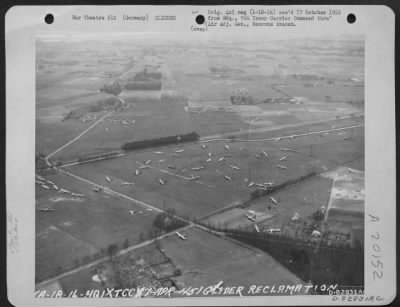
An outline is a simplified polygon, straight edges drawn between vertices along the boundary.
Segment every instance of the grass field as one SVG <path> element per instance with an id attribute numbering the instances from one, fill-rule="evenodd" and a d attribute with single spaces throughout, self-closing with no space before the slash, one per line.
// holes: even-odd
<path id="1" fill-rule="evenodd" d="M 36 151 L 47 155 L 85 131 L 95 121 L 61 120 L 69 111 L 95 103 L 108 95 L 97 91 L 106 83 L 118 81 L 122 84 L 146 67 L 156 67 L 162 74 L 162 91 L 146 92 L 123 91 L 128 107 L 114 112 L 77 140 L 52 157 L 52 161 L 70 162 L 91 154 L 117 151 L 126 142 L 197 132 L 201 137 L 201 142 L 147 150 L 126 152 L 118 158 L 95 162 L 64 166 L 66 171 L 122 194 L 118 196 L 108 191 L 95 192 L 87 182 L 55 170 L 43 175 L 60 187 L 86 196 L 72 199 L 70 194 L 36 185 L 36 209 L 50 207 L 55 211 L 36 210 L 36 280 L 41 281 L 105 255 L 110 244 L 131 246 L 151 237 L 155 212 L 143 208 L 135 199 L 162 210 L 174 208 L 179 215 L 230 227 L 253 227 L 253 223 L 244 216 L 248 210 L 256 211 L 259 228 L 282 228 L 296 212 L 304 218 L 328 203 L 332 184 L 332 179 L 318 176 L 250 201 L 251 194 L 257 187 L 250 182 L 278 185 L 313 173 L 318 174 L 344 166 L 364 170 L 364 127 L 285 139 L 281 137 L 354 125 L 364 124 L 362 103 L 364 99 L 364 57 L 362 40 L 326 40 L 258 42 L 254 44 L 236 42 L 180 43 L 173 46 L 169 40 L 123 40 L 116 49 L 114 40 L 95 41 L 47 42 L 39 40 L 37 44 Z M 304 283 L 266 254 L 226 238 L 219 237 L 195 227 L 181 231 L 189 238 L 183 241 L 174 234 L 161 240 L 159 249 L 152 245 L 128 252 L 117 261 L 107 261 L 102 265 L 109 277 L 103 286 L 92 279 L 97 267 L 86 269 L 60 279 L 63 290 L 101 289 L 105 286 L 118 287 L 118 274 L 137 278 L 138 284 L 160 283 L 158 277 L 179 267 L 183 274 L 175 280 L 182 286 L 206 286 L 223 281 L 224 285 L 279 284 L 300 284 Z M 230 97 L 240 91 L 256 100 L 296 97 L 291 103 L 264 103 L 256 105 L 232 105 Z M 253 139 L 275 139 L 249 143 Z M 271 203 L 270 196 L 278 200 L 278 205 Z M 171 95 L 170 99 L 158 99 L 162 95 Z M 98 120 L 105 113 L 97 113 Z"/>
<path id="2" fill-rule="evenodd" d="M 196 228 L 192 228 L 183 232 L 188 236 L 188 240 L 183 241 L 174 235 L 160 241 L 160 248 L 174 265 L 181 270 L 182 275 L 173 278 L 180 288 L 186 287 L 209 286 L 222 281 L 224 286 L 243 286 L 245 290 L 241 293 L 245 296 L 250 286 L 255 284 L 264 285 L 284 285 L 301 284 L 305 283 L 283 267 L 273 258 L 261 251 L 243 245 L 235 241 L 217 236 Z M 133 271 L 139 267 L 146 268 L 150 275 L 144 276 L 143 270 L 133 277 L 137 286 L 157 285 L 156 275 L 158 266 L 167 260 L 153 244 L 119 257 L 112 262 L 108 261 L 98 266 L 75 273 L 59 280 L 63 290 L 67 292 L 76 289 L 83 293 L 91 289 L 103 289 L 107 286 L 111 288 L 115 287 L 116 269 L 122 270 L 129 268 Z M 102 286 L 91 279 L 98 267 L 106 271 L 107 282 Z"/>
<path id="3" fill-rule="evenodd" d="M 37 235 L 36 239 L 37 249 L 36 266 L 39 280 L 48 276 L 60 265 L 63 269 L 75 266 L 75 259 L 81 261 L 84 256 L 91 256 L 95 253 L 107 248 L 111 244 L 115 243 L 121 246 L 127 238 L 129 246 L 139 242 L 141 234 L 146 238 L 149 230 L 153 229 L 152 223 L 154 218 L 154 213 L 123 199 L 103 193 L 98 193 L 91 190 L 91 186 L 73 179 L 63 174 L 49 175 L 45 177 L 52 181 L 60 188 L 66 189 L 74 193 L 85 194 L 81 201 L 67 200 L 55 201 L 51 200 L 58 197 L 73 198 L 70 194 L 61 193 L 55 190 L 44 190 L 38 184 L 36 190 L 37 208 L 51 207 L 56 211 L 36 211 L 36 229 Z M 129 214 L 130 210 L 142 211 L 142 213 L 133 215 Z"/>
<path id="4" fill-rule="evenodd" d="M 209 233 L 192 227 L 190 230 L 184 232 L 188 238 L 185 242 L 175 236 L 169 237 L 161 241 L 161 246 L 174 263 L 180 266 L 184 274 L 177 280 L 187 287 L 214 285 L 220 281 L 224 281 L 224 286 L 237 286 L 241 285 L 247 287 L 253 284 L 302 284 L 303 282 L 281 266 L 271 257 L 263 252 L 246 247 L 230 240 L 221 238 Z"/>
<path id="5" fill-rule="evenodd" d="M 265 197 L 260 198 L 251 202 L 247 208 L 249 210 L 253 210 L 257 212 L 262 212 L 273 215 L 272 217 L 258 224 L 260 229 L 278 228 L 282 229 L 290 220 L 297 213 L 303 218 L 307 217 L 323 206 L 327 207 L 332 185 L 332 180 L 318 176 L 303 182 L 296 184 Z M 271 196 L 279 202 L 277 205 L 272 202 L 270 198 Z"/>
<path id="6" fill-rule="evenodd" d="M 350 132 L 332 132 L 324 136 L 314 135 L 282 140 L 278 142 L 271 141 L 259 142 L 211 142 L 206 144 L 207 148 L 202 148 L 200 144 L 193 144 L 156 150 L 129 153 L 124 157 L 68 167 L 72 172 L 97 183 L 106 185 L 115 190 L 124 193 L 160 208 L 175 208 L 179 214 L 198 218 L 228 205 L 237 200 L 244 200 L 248 199 L 253 188 L 247 188 L 250 182 L 270 182 L 277 184 L 306 175 L 313 171 L 319 172 L 363 158 L 363 128 L 358 128 L 353 131 L 353 137 L 347 140 L 343 138 Z M 136 184 L 129 190 L 121 187 L 118 180 L 132 181 Z M 150 159 L 149 168 L 141 170 L 140 166 Z M 115 182 L 107 183 L 105 176 L 116 178 Z M 296 153 L 284 151 L 280 148 L 289 148 L 297 151 Z M 168 180 L 164 186 L 159 183 L 159 178 Z M 286 170 L 277 168 L 278 164 L 289 168 Z M 193 176 L 201 176 L 196 180 L 188 180 Z M 135 170 L 140 170 L 140 175 L 135 175 Z M 264 157 L 262 151 L 267 153 L 269 157 Z M 155 152 L 161 150 L 161 155 Z M 226 175 L 232 180 L 227 180 Z M 175 152 L 184 149 L 179 153 Z"/>

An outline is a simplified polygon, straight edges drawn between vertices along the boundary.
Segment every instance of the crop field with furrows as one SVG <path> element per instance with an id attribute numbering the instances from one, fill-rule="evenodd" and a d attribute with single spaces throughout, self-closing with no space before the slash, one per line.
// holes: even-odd
<path id="1" fill-rule="evenodd" d="M 40 276 L 47 277 L 60 265 L 64 269 L 76 265 L 75 261 L 81 261 L 84 256 L 91 256 L 114 243 L 122 246 L 127 238 L 129 246 L 139 242 L 141 236 L 147 237 L 149 231 L 153 230 L 154 213 L 128 200 L 102 192 L 94 192 L 91 185 L 83 183 L 64 174 L 52 174 L 43 177 L 53 182 L 59 190 L 55 190 L 54 186 L 49 183 L 45 183 L 49 190 L 44 189 L 40 184 L 36 184 L 36 237 L 37 251 L 41 254 L 36 257 L 37 272 L 43 272 Z M 62 189 L 85 196 L 75 196 L 70 193 L 60 190 Z M 50 211 L 41 211 L 46 208 L 55 209 Z M 88 246 L 82 249 L 82 253 L 78 251 L 83 246 Z M 58 253 L 61 248 L 64 253 Z M 135 211 L 133 215 L 129 213 Z"/>

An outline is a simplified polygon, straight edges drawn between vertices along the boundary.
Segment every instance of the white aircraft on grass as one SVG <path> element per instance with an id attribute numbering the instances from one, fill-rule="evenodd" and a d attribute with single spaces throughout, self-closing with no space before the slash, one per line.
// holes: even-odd
<path id="1" fill-rule="evenodd" d="M 38 208 L 39 211 L 45 211 L 46 212 L 51 211 L 55 211 L 55 209 L 53 208 L 46 207 L 44 208 Z"/>
<path id="2" fill-rule="evenodd" d="M 175 153 L 179 153 L 184 152 L 184 149 L 179 149 L 181 150 L 176 150 Z"/>
<path id="3" fill-rule="evenodd" d="M 181 234 L 180 232 L 176 232 L 176 234 L 180 239 L 185 240 L 187 239 L 185 235 Z"/>
<path id="4" fill-rule="evenodd" d="M 159 159 L 159 163 L 162 163 L 166 161 L 165 159 L 161 159 L 160 161 Z"/>
<path id="5" fill-rule="evenodd" d="M 100 192 L 102 189 L 101 188 L 97 186 L 93 186 L 92 189 L 92 190 L 96 192 Z"/>
<path id="6" fill-rule="evenodd" d="M 231 177 L 225 175 L 224 178 L 229 181 L 233 180 L 232 179 Z"/>
<path id="7" fill-rule="evenodd" d="M 138 168 L 140 169 L 145 169 L 149 167 L 148 165 L 143 165 Z"/>
<path id="8" fill-rule="evenodd" d="M 255 182 L 254 181 L 252 182 L 248 185 L 249 188 L 253 186 L 254 186 Z"/>
<path id="9" fill-rule="evenodd" d="M 218 162 L 220 162 L 226 159 L 223 157 L 222 157 L 218 159 Z"/>
<path id="10" fill-rule="evenodd" d="M 43 184 L 42 187 L 47 190 L 51 189 L 46 185 Z"/>
<path id="11" fill-rule="evenodd" d="M 159 182 L 161 185 L 165 185 L 166 184 L 166 180 L 161 178 L 160 177 Z"/>
<path id="12" fill-rule="evenodd" d="M 255 154 L 255 156 L 258 160 L 259 159 L 262 157 L 258 154 Z"/>
<path id="13" fill-rule="evenodd" d="M 274 204 L 278 205 L 278 201 L 273 197 L 270 197 L 270 199 Z"/>
<path id="14" fill-rule="evenodd" d="M 71 196 L 79 197 L 81 194 L 73 193 L 71 193 Z M 84 195 L 83 194 L 83 196 L 84 196 Z"/>
<path id="15" fill-rule="evenodd" d="M 107 176 L 105 177 L 106 181 L 110 183 L 111 181 L 111 179 Z"/>
<path id="16" fill-rule="evenodd" d="M 212 160 L 213 159 L 209 158 L 205 161 L 207 162 L 211 162 Z"/>
<path id="17" fill-rule="evenodd" d="M 200 167 L 195 167 L 191 169 L 193 170 L 200 170 L 205 168 L 202 166 Z"/>
<path id="18" fill-rule="evenodd" d="M 176 169 L 176 167 L 172 165 L 167 165 L 168 168 L 172 169 Z"/>
<path id="19" fill-rule="evenodd" d="M 136 183 L 132 182 L 122 182 L 121 184 L 122 186 L 129 185 L 133 185 Z"/>
<path id="20" fill-rule="evenodd" d="M 256 222 L 256 217 L 254 216 L 250 216 L 249 214 L 245 214 L 246 217 L 250 220 L 254 222 Z"/>
<path id="21" fill-rule="evenodd" d="M 158 154 L 163 154 L 163 152 L 161 151 L 156 151 L 153 153 Z"/>
<path id="22" fill-rule="evenodd" d="M 61 188 L 60 191 L 60 192 L 65 193 L 69 193 L 71 192 L 65 189 Z"/>
<path id="23" fill-rule="evenodd" d="M 287 170 L 289 169 L 285 166 L 279 165 L 276 166 L 281 169 Z"/>
<path id="24" fill-rule="evenodd" d="M 211 157 L 212 155 L 211 151 L 210 153 L 209 151 L 208 156 Z"/>
<path id="25" fill-rule="evenodd" d="M 280 141 L 281 138 L 279 137 L 274 139 L 275 142 Z"/>
<path id="26" fill-rule="evenodd" d="M 292 149 L 286 148 L 280 148 L 280 150 L 285 151 L 297 153 L 297 151 Z"/>
<path id="27" fill-rule="evenodd" d="M 240 167 L 234 165 L 230 165 L 231 168 L 235 170 L 240 170 Z"/>
<path id="28" fill-rule="evenodd" d="M 204 149 L 207 147 L 204 143 L 201 147 Z"/>
<path id="29" fill-rule="evenodd" d="M 226 150 L 227 148 L 227 150 L 231 148 L 229 146 L 225 144 L 224 146 Z"/>
<path id="30" fill-rule="evenodd" d="M 287 156 L 285 156 L 281 158 L 278 160 L 281 161 L 287 160 Z"/>
<path id="31" fill-rule="evenodd" d="M 140 173 L 140 171 L 139 170 L 135 170 L 135 174 L 137 177 Z"/>
<path id="32" fill-rule="evenodd" d="M 195 180 L 199 178 L 200 178 L 200 176 L 196 176 L 192 175 L 189 179 L 190 180 Z"/>
<path id="33" fill-rule="evenodd" d="M 153 160 L 147 160 L 145 163 L 145 165 L 149 165 L 152 161 Z"/>
<path id="34" fill-rule="evenodd" d="M 268 157 L 268 154 L 264 151 L 262 151 L 263 155 L 266 157 Z"/>
<path id="35" fill-rule="evenodd" d="M 59 190 L 58 186 L 54 184 L 53 183 L 53 187 L 55 190 Z"/>
<path id="36" fill-rule="evenodd" d="M 255 224 L 254 225 L 255 229 L 257 232 L 261 232 L 260 231 L 257 225 Z"/>
<path id="37" fill-rule="evenodd" d="M 272 228 L 265 230 L 265 232 L 272 233 L 280 232 L 282 230 L 278 229 L 275 229 Z"/>

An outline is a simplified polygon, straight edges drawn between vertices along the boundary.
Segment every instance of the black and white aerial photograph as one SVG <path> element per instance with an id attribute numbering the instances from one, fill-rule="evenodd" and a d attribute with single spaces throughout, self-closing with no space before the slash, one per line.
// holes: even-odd
<path id="1" fill-rule="evenodd" d="M 364 287 L 365 148 L 364 127 L 364 94 L 365 40 L 363 35 L 290 36 L 286 35 L 242 37 L 207 35 L 194 39 L 175 33 L 115 33 L 53 32 L 35 37 L 35 103 L 35 248 L 35 293 L 62 293 L 63 297 L 100 297 L 112 290 L 113 297 L 153 298 L 310 295 L 331 295 L 341 290 L 363 295 Z"/>

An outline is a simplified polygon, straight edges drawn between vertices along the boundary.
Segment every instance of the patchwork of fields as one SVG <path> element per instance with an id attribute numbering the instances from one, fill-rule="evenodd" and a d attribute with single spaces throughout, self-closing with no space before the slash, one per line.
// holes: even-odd
<path id="1" fill-rule="evenodd" d="M 254 231 L 283 228 L 292 221 L 293 216 L 309 217 L 322 207 L 328 207 L 333 181 L 326 174 L 339 168 L 364 170 L 364 82 L 362 41 L 325 41 L 333 49 L 315 47 L 312 52 L 300 42 L 280 41 L 272 46 L 262 42 L 253 46 L 240 47 L 231 44 L 228 54 L 226 45 L 215 42 L 215 47 L 177 45 L 173 51 L 166 42 L 155 45 L 139 39 L 140 43 L 127 40 L 116 49 L 112 42 L 88 42 L 83 49 L 77 42 L 64 43 L 39 42 L 37 56 L 36 151 L 50 167 L 37 172 L 36 193 L 36 281 L 40 288 L 61 288 L 66 291 L 78 288 L 82 291 L 112 287 L 147 285 L 173 285 L 178 288 L 204 286 L 221 282 L 229 286 L 261 284 L 306 284 L 267 253 L 229 238 L 214 230 L 211 226 Z M 127 151 L 120 149 L 124 143 L 185 134 L 195 132 L 201 137 L 195 142 Z M 144 78 L 156 73 L 160 74 L 161 90 L 127 90 L 124 85 L 138 77 Z M 188 224 L 176 234 L 156 227 L 155 220 L 164 214 L 164 222 L 177 216 Z M 254 103 L 235 105 L 232 96 L 251 96 Z M 105 107 L 102 103 L 109 99 L 119 102 Z M 116 158 L 102 159 L 101 155 L 115 153 Z M 111 85 L 120 90 L 111 93 L 106 90 Z M 255 196 L 257 190 L 267 191 L 264 196 Z M 269 193 L 267 188 L 282 187 Z M 84 161 L 98 155 L 94 162 Z M 257 218 L 248 215 L 253 211 Z"/>

